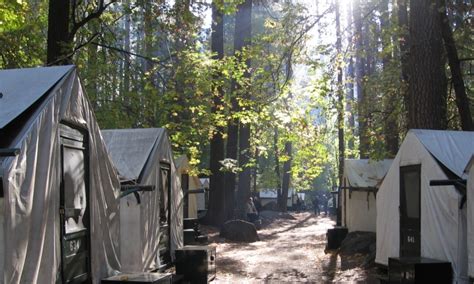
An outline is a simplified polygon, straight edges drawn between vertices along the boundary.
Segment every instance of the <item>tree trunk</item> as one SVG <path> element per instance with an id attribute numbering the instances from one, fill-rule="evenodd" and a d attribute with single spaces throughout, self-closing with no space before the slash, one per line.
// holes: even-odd
<path id="1" fill-rule="evenodd" d="M 240 123 L 239 132 L 239 166 L 241 170 L 238 177 L 237 202 L 237 217 L 245 217 L 245 205 L 251 194 L 250 188 L 251 186 L 251 169 L 248 165 L 251 156 L 250 141 L 250 125 L 246 124 Z M 234 42 L 234 51 L 241 51 L 246 47 L 251 45 L 251 28 L 252 0 L 246 0 L 238 6 L 238 10 L 236 16 Z M 245 93 L 242 98 L 249 100 L 251 94 Z M 247 70 L 243 76 L 250 79 L 250 74 Z M 246 59 L 246 66 L 250 68 L 250 59 Z"/>
<path id="2" fill-rule="evenodd" d="M 70 14 L 71 12 L 70 1 L 58 0 L 49 0 L 48 25 L 47 54 L 47 65 L 65 65 L 72 64 L 72 59 L 70 59 L 72 39 L 70 36 Z"/>
<path id="3" fill-rule="evenodd" d="M 338 183 L 341 188 L 342 185 L 344 167 L 345 153 L 344 128 L 344 108 L 343 85 L 343 77 L 342 62 L 336 62 L 337 66 L 337 88 L 336 92 L 337 96 L 337 114 L 338 136 Z M 335 0 L 335 6 L 336 33 L 336 50 L 338 55 L 341 55 L 342 51 L 342 44 L 340 22 L 339 1 Z M 341 216 L 339 213 L 337 219 L 337 224 L 341 226 Z"/>
<path id="4" fill-rule="evenodd" d="M 397 98 L 395 92 L 386 92 L 384 95 L 384 111 L 385 115 L 384 124 L 384 129 L 385 147 L 388 157 L 394 158 L 398 151 L 398 127 L 396 111 Z M 387 32 L 390 28 L 389 5 L 389 0 L 382 0 L 380 12 L 381 16 L 380 15 L 381 36 L 382 50 L 386 51 L 389 48 L 391 39 Z M 385 52 L 382 61 L 383 74 L 388 74 L 390 72 L 389 66 L 392 59 L 391 53 Z"/>
<path id="5" fill-rule="evenodd" d="M 210 141 L 210 168 L 211 174 L 210 178 L 209 199 L 209 203 L 208 212 L 206 217 L 209 224 L 220 225 L 227 219 L 226 204 L 226 196 L 224 174 L 220 169 L 221 167 L 220 161 L 224 160 L 225 156 L 224 147 L 224 140 L 222 135 L 225 130 L 221 127 L 218 126 Z M 224 35 L 223 14 L 217 7 L 215 0 L 212 5 L 212 31 L 211 36 L 212 40 L 211 45 L 211 51 L 215 54 L 213 59 L 218 60 L 222 59 L 224 55 Z M 212 113 L 217 114 L 223 103 L 222 87 L 218 86 L 217 94 L 213 99 L 213 104 Z M 214 79 L 219 81 L 220 75 L 219 74 Z"/>
<path id="6" fill-rule="evenodd" d="M 443 53 L 443 48 L 440 13 L 438 11 L 439 7 L 439 1 L 423 0 L 418 0 L 414 1 L 410 1 L 410 42 L 409 65 L 409 78 L 408 129 L 416 128 L 433 129 L 446 129 L 447 125 L 447 82 L 445 74 L 445 67 Z"/>
<path id="7" fill-rule="evenodd" d="M 362 18 L 361 16 L 362 12 L 360 0 L 355 0 L 353 9 L 355 28 L 355 47 L 356 61 L 355 72 L 358 108 L 359 140 L 359 150 L 361 159 L 368 158 L 369 152 L 368 146 L 367 123 L 367 117 L 366 104 L 367 106 L 365 95 L 364 80 L 366 68 L 366 60 L 363 55 L 364 49 L 364 36 L 362 28 Z"/>
<path id="8" fill-rule="evenodd" d="M 469 100 L 467 96 L 462 73 L 460 60 L 459 59 L 457 50 L 448 18 L 446 15 L 446 9 L 444 8 L 439 11 L 441 23 L 442 33 L 452 78 L 452 82 L 454 86 L 457 107 L 459 112 L 462 130 L 469 131 L 474 131 L 471 113 L 469 106 Z M 442 0 L 442 7 L 446 6 L 445 0 Z"/>
<path id="9" fill-rule="evenodd" d="M 400 59 L 401 63 L 401 78 L 403 99 L 405 110 L 408 110 L 408 91 L 407 89 L 408 85 L 409 61 L 408 63 L 409 47 L 409 40 L 408 23 L 407 0 L 397 0 L 398 8 L 398 24 L 400 32 L 399 42 Z"/>
<path id="10" fill-rule="evenodd" d="M 348 115 L 348 131 L 350 135 L 347 140 L 347 146 L 350 151 L 349 158 L 354 158 L 353 151 L 355 148 L 355 144 L 354 139 L 355 135 L 354 131 L 355 127 L 355 121 L 353 112 L 354 96 L 354 59 L 351 55 L 348 60 L 346 71 L 346 88 L 347 92 L 346 97 L 346 112 Z M 352 41 L 353 34 L 352 27 L 352 3 L 348 3 L 348 11 L 347 11 L 349 39 Z"/>
<path id="11" fill-rule="evenodd" d="M 287 141 L 284 148 L 285 154 L 285 155 L 290 158 L 284 162 L 283 165 L 283 175 L 281 191 L 281 196 L 278 200 L 278 207 L 281 212 L 286 212 L 287 210 L 287 202 L 290 183 L 291 172 L 292 152 L 292 143 L 291 141 Z"/>

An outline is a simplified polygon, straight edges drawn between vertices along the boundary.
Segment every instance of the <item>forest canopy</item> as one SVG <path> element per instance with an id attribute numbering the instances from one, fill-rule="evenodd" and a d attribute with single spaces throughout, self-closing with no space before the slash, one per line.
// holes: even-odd
<path id="1" fill-rule="evenodd" d="M 300 190 L 329 190 L 339 184 L 345 158 L 393 158 L 408 129 L 413 128 L 472 130 L 473 68 L 473 10 L 471 1 L 453 0 L 279 0 L 208 0 L 202 1 L 90 0 L 72 1 L 50 0 L 5 0 L 0 3 L 0 69 L 32 67 L 44 65 L 76 64 L 101 128 L 125 128 L 164 127 L 168 129 L 176 155 L 187 154 L 196 174 L 211 175 L 211 204 L 224 200 L 226 205 L 210 205 L 210 210 L 230 212 L 236 187 L 238 200 L 243 201 L 251 192 L 266 188 L 277 188 L 283 197 L 289 188 Z"/>

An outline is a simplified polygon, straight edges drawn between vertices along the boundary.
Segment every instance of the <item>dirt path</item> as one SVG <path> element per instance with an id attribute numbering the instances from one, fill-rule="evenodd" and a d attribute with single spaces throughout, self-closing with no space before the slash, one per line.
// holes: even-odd
<path id="1" fill-rule="evenodd" d="M 260 241 L 248 244 L 244 243 L 229 243 L 218 237 L 216 232 L 211 235 L 211 244 L 217 248 L 217 276 L 213 283 L 243 283 L 280 282 L 313 282 L 317 283 L 328 282 L 355 281 L 367 281 L 367 276 L 364 270 L 347 266 L 342 270 L 339 256 L 335 253 L 324 254 L 327 229 L 333 227 L 335 223 L 329 218 L 321 216 L 317 217 L 313 214 L 307 213 L 290 213 L 295 219 L 277 219 L 265 228 L 259 231 Z"/>

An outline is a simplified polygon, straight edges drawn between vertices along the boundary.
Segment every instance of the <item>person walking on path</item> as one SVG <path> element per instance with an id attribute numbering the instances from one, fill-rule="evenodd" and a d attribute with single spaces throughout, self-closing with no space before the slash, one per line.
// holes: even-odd
<path id="1" fill-rule="evenodd" d="M 319 201 L 317 197 L 314 197 L 314 199 L 312 201 L 314 209 L 314 212 L 318 217 L 320 214 Z"/>

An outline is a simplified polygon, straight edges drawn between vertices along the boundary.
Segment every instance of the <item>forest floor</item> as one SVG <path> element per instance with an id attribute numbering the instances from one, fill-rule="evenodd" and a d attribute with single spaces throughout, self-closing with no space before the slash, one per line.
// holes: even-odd
<path id="1" fill-rule="evenodd" d="M 290 213 L 289 218 L 279 218 L 271 220 L 264 220 L 264 225 L 258 232 L 260 241 L 252 243 L 231 243 L 220 237 L 217 229 L 203 226 L 203 230 L 210 236 L 210 245 L 215 246 L 217 251 L 216 266 L 217 271 L 216 278 L 212 283 L 248 283 L 303 282 L 323 283 L 340 282 L 352 282 L 377 283 L 375 276 L 375 267 L 367 270 L 360 268 L 366 255 L 357 255 L 341 258 L 339 254 L 335 251 L 325 253 L 326 237 L 327 229 L 334 227 L 335 223 L 333 219 L 323 215 L 319 216 L 308 212 Z"/>

